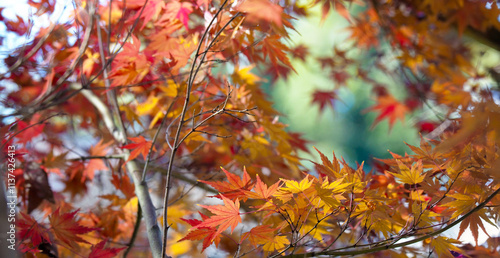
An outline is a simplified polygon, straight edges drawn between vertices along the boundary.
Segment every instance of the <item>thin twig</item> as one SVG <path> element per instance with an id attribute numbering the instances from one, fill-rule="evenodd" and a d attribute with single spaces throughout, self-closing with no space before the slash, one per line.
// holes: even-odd
<path id="1" fill-rule="evenodd" d="M 133 246 L 138 234 L 141 222 L 140 224 L 140 222 L 142 218 L 142 210 L 140 204 L 139 202 L 137 206 L 138 208 L 136 220 L 134 225 L 134 229 L 132 235 L 128 244 L 127 243 L 127 248 L 123 255 L 124 258 L 126 258 L 129 253 L 133 247 Z"/>
<path id="2" fill-rule="evenodd" d="M 168 199 L 170 191 L 171 171 L 172 171 L 173 163 L 179 141 L 181 131 L 184 124 L 184 120 L 187 110 L 189 104 L 190 96 L 193 85 L 194 79 L 197 73 L 197 72 L 193 73 L 197 64 L 197 60 L 202 46 L 205 39 L 208 35 L 210 29 L 217 18 L 224 8 L 228 0 L 225 0 L 222 4 L 217 12 L 211 20 L 201 38 L 197 47 L 190 73 L 188 80 L 188 84 L 186 88 L 186 95 L 182 111 L 181 112 L 179 120 L 179 124 L 175 136 L 173 146 L 170 157 L 167 171 L 166 180 L 166 188 L 164 197 L 163 218 L 163 228 L 164 226 L 163 235 L 161 257 L 164 257 L 166 250 L 168 231 L 169 227 L 167 223 L 168 209 Z M 206 53 L 204 53 L 200 60 L 202 60 L 195 71 L 198 71 L 203 61 L 206 56 Z M 219 34 L 214 37 L 212 42 L 216 40 Z M 210 49 L 210 46 L 206 49 Z"/>

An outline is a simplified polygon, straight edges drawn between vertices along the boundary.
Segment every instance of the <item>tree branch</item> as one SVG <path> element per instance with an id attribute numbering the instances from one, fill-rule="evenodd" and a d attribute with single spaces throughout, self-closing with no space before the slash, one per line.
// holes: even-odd
<path id="1" fill-rule="evenodd" d="M 144 218 L 146 222 L 148 237 L 153 257 L 157 258 L 161 257 L 161 233 L 157 222 L 156 209 L 152 201 L 147 184 L 141 180 L 141 173 L 135 161 L 131 160 L 126 163 L 126 167 L 130 174 L 135 186 L 135 189 L 138 200 L 144 215 Z M 81 89 L 81 92 L 87 100 L 93 104 L 99 112 L 107 128 L 112 134 L 116 141 L 122 145 L 127 142 L 126 136 L 120 133 L 114 123 L 109 108 L 91 91 L 87 89 Z M 130 154 L 127 149 L 122 149 L 123 160 L 128 160 Z M 73 84 L 74 87 L 77 84 Z"/>
<path id="2" fill-rule="evenodd" d="M 447 226 L 433 232 L 414 239 L 410 240 L 397 244 L 394 242 L 384 245 L 372 248 L 365 248 L 357 250 L 340 251 L 332 250 L 319 252 L 315 252 L 299 254 L 288 255 L 282 257 L 311 257 L 323 255 L 335 256 L 350 255 L 355 255 L 372 253 L 381 251 L 389 249 L 393 249 L 413 244 L 425 240 L 429 238 L 440 234 L 446 231 L 455 226 L 474 213 L 480 210 L 500 192 L 500 188 L 499 188 L 491 194 L 488 198 L 473 209 L 465 214 L 460 218 L 451 223 Z"/>

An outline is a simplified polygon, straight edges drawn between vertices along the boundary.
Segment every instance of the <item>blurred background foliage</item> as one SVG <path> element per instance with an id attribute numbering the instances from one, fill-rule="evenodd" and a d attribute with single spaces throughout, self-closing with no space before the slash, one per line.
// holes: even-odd
<path id="1" fill-rule="evenodd" d="M 316 58 L 307 58 L 304 62 L 296 58 L 291 61 L 297 73 L 291 72 L 287 78 L 277 80 L 274 84 L 268 83 L 267 89 L 276 107 L 283 115 L 279 120 L 289 125 L 290 131 L 303 133 L 304 138 L 311 142 L 307 145 L 311 150 L 313 145 L 324 153 L 330 153 L 333 149 L 336 155 L 341 156 L 350 164 L 360 163 L 364 161 L 368 168 L 372 166 L 372 158 L 386 158 L 390 157 L 388 149 L 396 153 L 403 154 L 411 150 L 403 143 L 415 144 L 419 141 L 418 133 L 413 124 L 413 117 L 422 115 L 415 112 L 407 116 L 404 123 L 396 122 L 393 128 L 389 131 L 389 123 L 385 120 L 371 128 L 377 114 L 373 112 L 364 112 L 365 109 L 375 104 L 372 86 L 356 78 L 356 70 L 349 66 L 346 70 L 351 76 L 346 82 L 346 87 L 341 87 L 338 91 L 338 100 L 333 103 L 334 108 L 327 106 L 321 113 L 318 104 L 311 103 L 314 89 L 330 90 L 336 86 Z M 325 21 L 321 23 L 321 11 L 319 7 L 312 10 L 315 14 L 308 19 L 300 19 L 295 23 L 296 32 L 291 32 L 290 47 L 302 44 L 308 48 L 310 54 L 315 57 L 334 56 L 334 48 L 342 50 L 347 49 L 353 42 L 348 40 L 350 32 L 346 29 L 349 22 L 337 13 L 330 14 Z M 369 70 L 374 53 L 369 51 L 357 51 L 353 50 L 346 53 L 349 57 L 358 60 L 367 60 L 365 69 L 369 71 L 369 76 L 384 84 L 394 96 L 404 100 L 404 93 L 403 87 L 397 87 L 401 82 L 396 78 L 390 77 L 375 69 Z M 318 156 L 315 152 L 307 153 L 302 151 L 301 156 L 307 159 L 318 160 Z M 305 162 L 305 167 L 312 164 Z M 391 46 L 382 46 L 388 48 Z"/>

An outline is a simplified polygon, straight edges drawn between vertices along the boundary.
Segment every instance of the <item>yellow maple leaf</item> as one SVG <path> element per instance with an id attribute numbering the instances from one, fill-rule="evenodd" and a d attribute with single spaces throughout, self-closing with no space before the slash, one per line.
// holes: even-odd
<path id="1" fill-rule="evenodd" d="M 453 219 L 463 214 L 464 214 L 472 209 L 476 206 L 476 198 L 473 196 L 456 193 L 457 194 L 451 194 L 447 196 L 454 198 L 455 200 L 444 204 L 441 206 L 446 206 L 455 209 L 455 211 L 452 216 L 451 219 Z"/>
<path id="2" fill-rule="evenodd" d="M 137 105 L 136 109 L 136 113 L 139 115 L 151 114 L 153 112 L 154 108 L 158 107 L 158 101 L 161 99 L 153 95 L 150 95 L 146 101 L 142 103 Z"/>
<path id="3" fill-rule="evenodd" d="M 449 251 L 453 251 L 462 252 L 460 248 L 459 248 L 452 244 L 458 244 L 461 242 L 456 240 L 445 237 L 444 237 L 439 236 L 432 240 L 431 245 L 434 249 L 434 250 L 438 257 L 454 257 L 452 253 Z"/>
<path id="4" fill-rule="evenodd" d="M 287 237 L 285 236 L 275 236 L 272 240 L 267 242 L 263 247 L 264 250 L 267 251 L 274 252 L 272 251 L 279 250 L 285 248 L 285 246 L 289 245 L 290 243 Z"/>
<path id="5" fill-rule="evenodd" d="M 398 164 L 399 170 L 400 168 L 400 173 L 395 173 L 389 172 L 396 177 L 403 183 L 409 184 L 412 185 L 420 183 L 424 180 L 425 176 L 426 175 L 422 175 L 423 170 L 422 161 L 420 160 L 416 163 L 412 165 L 411 169 L 410 169 L 404 164 L 399 160 L 396 160 Z"/>
<path id="6" fill-rule="evenodd" d="M 327 208 L 331 209 L 340 205 L 340 200 L 345 199 L 338 193 L 343 193 L 352 183 L 342 183 L 344 179 L 340 179 L 330 183 L 327 178 L 321 185 L 317 184 L 315 188 L 317 197 L 319 197 L 319 207 L 327 206 Z M 312 202 L 314 203 L 318 203 L 317 201 Z"/>
<path id="7" fill-rule="evenodd" d="M 285 192 L 298 193 L 303 192 L 311 187 L 311 186 L 313 182 L 312 180 L 310 181 L 308 180 L 308 176 L 301 181 L 299 182 L 292 180 L 284 180 L 285 182 L 285 186 L 282 190 L 287 191 Z"/>

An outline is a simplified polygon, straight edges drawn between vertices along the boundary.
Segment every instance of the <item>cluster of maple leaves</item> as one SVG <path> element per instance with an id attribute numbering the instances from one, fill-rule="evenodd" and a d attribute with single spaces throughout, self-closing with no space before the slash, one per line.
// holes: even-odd
<path id="1" fill-rule="evenodd" d="M 6 69 L 0 80 L 18 88 L 0 85 L 3 106 L 15 111 L 0 114 L 2 155 L 8 155 L 8 146 L 16 145 L 16 187 L 18 196 L 17 249 L 30 257 L 44 254 L 62 257 L 86 256 L 91 257 L 182 255 L 194 257 L 212 245 L 237 257 L 248 255 L 285 256 L 352 255 L 380 252 L 384 255 L 422 255 L 422 250 L 407 246 L 419 241 L 430 252 L 444 258 L 475 253 L 498 255 L 498 241 L 491 236 L 486 247 L 477 247 L 479 228 L 485 231 L 484 223 L 496 224 L 499 220 L 500 162 L 499 156 L 500 112 L 492 90 L 482 88 L 478 81 L 488 75 L 475 64 L 474 55 L 464 40 L 465 35 L 486 35 L 480 42 L 488 41 L 488 32 L 500 30 L 500 9 L 479 1 L 465 0 L 437 1 L 317 0 L 307 4 L 294 1 L 247 0 L 243 1 L 173 0 L 81 1 L 76 1 L 72 22 L 52 23 L 34 33 L 30 41 L 3 59 Z M 318 151 L 322 163 L 314 163 L 314 169 L 307 169 L 298 154 L 299 150 L 308 152 L 307 143 L 300 134 L 288 132 L 261 86 L 267 80 L 256 74 L 268 74 L 271 82 L 288 77 L 294 71 L 291 58 L 296 62 L 314 58 L 335 82 L 332 89 L 314 91 L 312 100 L 322 111 L 337 99 L 339 87 L 347 87 L 350 80 L 361 80 L 372 88 L 376 103 L 365 111 L 378 112 L 373 126 L 387 119 L 390 126 L 426 106 L 436 106 L 443 110 L 442 120 L 422 120 L 415 124 L 432 139 L 423 139 L 418 147 L 409 145 L 414 155 L 393 155 L 393 159 L 379 160 L 376 168 L 368 173 L 361 164 L 354 168 L 333 156 L 333 161 Z M 286 43 L 294 29 L 292 21 L 313 15 L 315 6 L 320 6 L 323 21 L 333 9 L 349 22 L 351 47 L 345 49 L 333 48 L 333 56 L 313 56 L 305 45 L 294 46 Z M 408 93 L 406 100 L 398 99 L 364 67 L 372 67 L 401 80 L 401 85 Z M 0 20 L 10 32 L 24 37 L 31 33 L 30 22 L 19 16 L 13 21 L 0 15 Z M 41 18 L 53 15 L 55 0 L 27 0 Z M 207 202 L 200 189 L 212 192 L 222 205 L 199 205 L 207 211 L 197 213 L 193 204 Z M 460 245 L 459 237 L 467 229 L 471 230 L 477 246 Z M 461 230 L 456 238 L 442 237 L 441 233 L 459 224 Z M 353 57 L 352 52 L 361 51 L 375 53 L 371 59 Z"/>

